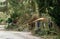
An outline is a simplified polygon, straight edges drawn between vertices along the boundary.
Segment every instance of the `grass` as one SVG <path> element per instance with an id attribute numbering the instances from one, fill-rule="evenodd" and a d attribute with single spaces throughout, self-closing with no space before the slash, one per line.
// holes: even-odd
<path id="1" fill-rule="evenodd" d="M 41 38 L 46 39 L 56 39 L 57 37 L 58 36 L 50 35 L 43 35 L 45 36 L 40 36 Z"/>

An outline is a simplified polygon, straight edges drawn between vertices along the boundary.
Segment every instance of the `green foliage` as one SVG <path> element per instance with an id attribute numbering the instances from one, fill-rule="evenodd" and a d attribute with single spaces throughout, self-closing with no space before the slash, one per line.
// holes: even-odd
<path id="1" fill-rule="evenodd" d="M 58 26 L 60 26 L 60 21 L 59 23 L 60 17 L 59 19 L 60 13 L 60 9 L 59 11 L 60 7 L 54 7 L 54 9 L 53 10 L 49 10 L 49 15 L 53 18 L 55 19 L 53 19 Z"/>
<path id="2" fill-rule="evenodd" d="M 12 22 L 12 19 L 10 18 L 8 18 L 7 22 L 10 23 Z"/>
<path id="3" fill-rule="evenodd" d="M 0 18 L 0 23 L 3 21 L 5 20 Z"/>
<path id="4" fill-rule="evenodd" d="M 10 23 L 10 25 L 9 23 L 7 27 L 5 27 L 7 31 L 8 30 L 15 30 L 19 27 L 15 24 Z"/>
<path id="5" fill-rule="evenodd" d="M 20 0 L 8 0 L 8 2 L 10 6 L 10 9 L 9 10 L 12 10 L 12 12 L 11 11 L 10 18 L 8 19 L 8 22 L 9 22 L 8 27 L 9 25 L 12 26 L 12 23 L 13 25 L 15 24 L 16 26 L 20 26 L 21 24 L 25 23 L 27 20 L 25 19 L 30 16 L 25 16 L 26 14 L 27 13 L 30 14 L 29 12 L 30 12 L 29 9 L 31 7 L 27 6 L 28 5 L 28 3 L 26 4 L 27 0 L 25 1 L 25 3 L 23 3 L 24 1 L 20 1 Z M 27 7 L 29 7 L 27 8 Z M 17 23 L 18 22 L 18 23 Z M 11 24 L 10 24 L 11 23 Z"/>
<path id="6" fill-rule="evenodd" d="M 42 30 L 38 30 L 40 29 L 36 30 L 35 29 L 34 34 L 36 34 L 37 36 L 41 36 L 46 35 L 46 32 Z"/>
<path id="7" fill-rule="evenodd" d="M 60 21 L 59 23 L 60 17 L 59 19 L 60 15 L 60 1 L 58 0 L 38 0 L 37 2 L 39 7 L 39 11 L 41 13 L 39 14 L 46 13 L 46 7 L 48 11 L 47 13 L 53 18 L 53 19 L 58 26 L 60 26 Z"/>
<path id="8" fill-rule="evenodd" d="M 14 7 L 15 7 L 19 4 L 18 0 L 8 0 L 9 3 Z"/>

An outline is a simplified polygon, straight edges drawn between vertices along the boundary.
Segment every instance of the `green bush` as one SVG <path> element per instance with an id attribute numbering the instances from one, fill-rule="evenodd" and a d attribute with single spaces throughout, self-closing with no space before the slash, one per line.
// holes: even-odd
<path id="1" fill-rule="evenodd" d="M 19 27 L 16 25 L 11 23 L 7 25 L 9 26 L 6 27 L 7 30 L 15 30 Z"/>
<path id="2" fill-rule="evenodd" d="M 39 36 L 47 35 L 46 34 L 47 31 L 42 30 L 38 29 L 36 30 L 34 30 L 34 34 L 38 35 Z"/>
<path id="3" fill-rule="evenodd" d="M 4 21 L 2 20 L 4 19 L 0 19 L 0 22 Z"/>
<path id="4" fill-rule="evenodd" d="M 8 18 L 7 23 L 11 23 L 12 22 L 12 18 Z"/>

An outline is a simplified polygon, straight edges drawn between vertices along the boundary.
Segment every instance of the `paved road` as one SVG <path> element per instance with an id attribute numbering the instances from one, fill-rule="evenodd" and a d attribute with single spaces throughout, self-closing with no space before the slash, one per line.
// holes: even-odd
<path id="1" fill-rule="evenodd" d="M 1 31 L 0 32 L 0 39 L 42 39 L 40 37 L 32 36 L 30 32 L 24 32 L 12 31 L 4 31 L 4 28 L 0 26 Z"/>
<path id="2" fill-rule="evenodd" d="M 6 29 L 4 27 L 7 25 L 0 25 L 0 31 L 2 31 Z"/>

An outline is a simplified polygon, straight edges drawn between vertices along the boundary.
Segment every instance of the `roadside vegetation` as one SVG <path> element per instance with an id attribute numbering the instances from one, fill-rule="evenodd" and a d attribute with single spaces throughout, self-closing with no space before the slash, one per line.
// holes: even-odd
<path id="1" fill-rule="evenodd" d="M 59 19 L 60 15 L 60 1 L 58 0 L 7 0 L 4 2 L 2 2 L 6 4 L 6 12 L 5 9 L 2 10 L 4 14 L 5 13 L 7 17 L 6 17 L 5 22 L 6 22 L 8 26 L 5 28 L 8 30 L 23 31 L 28 31 L 32 32 L 33 35 L 40 36 L 46 39 L 60 39 L 59 35 L 60 33 L 60 29 L 59 31 L 60 25 L 60 17 Z M 2 20 L 0 20 L 2 23 L 3 19 L 0 18 Z M 2 6 L 1 8 L 3 8 Z M 9 16 L 7 16 L 7 15 L 8 15 Z"/>

